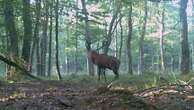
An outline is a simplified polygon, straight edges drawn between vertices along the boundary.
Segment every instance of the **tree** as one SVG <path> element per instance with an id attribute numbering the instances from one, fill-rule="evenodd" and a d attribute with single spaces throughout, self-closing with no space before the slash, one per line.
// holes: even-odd
<path id="1" fill-rule="evenodd" d="M 23 0 L 23 14 L 22 18 L 23 16 L 24 31 L 23 42 L 22 53 L 22 57 L 28 64 L 30 60 L 31 45 L 32 39 L 32 26 L 31 13 L 30 4 L 30 0 Z"/>
<path id="2" fill-rule="evenodd" d="M 128 34 L 127 41 L 126 45 L 127 43 L 127 48 L 128 62 L 128 73 L 133 74 L 132 66 L 132 62 L 131 49 L 131 45 L 132 31 L 132 24 L 133 26 L 132 21 L 132 3 L 130 3 L 128 15 Z"/>
<path id="3" fill-rule="evenodd" d="M 147 18 L 148 14 L 147 16 L 148 11 L 147 13 L 148 10 L 147 5 L 147 0 L 144 0 L 144 20 L 143 24 L 142 31 L 140 38 L 139 45 L 139 72 L 140 74 L 144 73 L 144 39 L 146 32 Z"/>
<path id="4" fill-rule="evenodd" d="M 51 75 L 52 68 L 51 64 L 52 60 L 52 38 L 53 24 L 53 10 L 52 12 L 53 8 L 53 1 L 51 0 L 50 5 L 49 12 L 50 10 L 50 21 L 49 34 L 49 44 L 48 55 L 49 53 L 48 62 L 48 77 L 52 76 Z"/>
<path id="5" fill-rule="evenodd" d="M 77 68 L 78 64 L 78 31 L 77 33 L 78 27 L 78 2 L 80 1 L 76 0 L 76 21 L 75 26 L 76 24 L 75 28 L 76 32 L 75 33 L 75 73 L 79 72 L 78 71 L 78 66 Z"/>
<path id="6" fill-rule="evenodd" d="M 46 1 L 43 1 L 44 5 L 44 10 L 45 14 L 43 20 L 43 31 L 40 43 L 41 49 L 41 76 L 46 76 L 46 60 L 47 48 L 48 36 L 47 32 L 48 28 L 49 11 L 49 8 L 48 1 L 44 0 Z"/>
<path id="7" fill-rule="evenodd" d="M 12 50 L 10 50 L 11 56 L 18 56 L 18 37 L 16 29 L 15 22 L 14 13 L 13 15 L 14 11 L 13 6 L 13 1 L 11 0 L 4 0 L 4 10 L 5 20 L 4 18 L 5 22 L 5 25 L 6 31 L 8 34 L 9 39 L 10 43 L 10 47 L 8 47 Z"/>
<path id="8" fill-rule="evenodd" d="M 13 12 L 14 14 L 13 1 L 11 0 L 4 0 L 4 15 L 5 15 L 4 19 L 5 23 L 5 27 L 7 35 L 8 43 L 7 41 L 8 45 L 7 43 L 8 47 L 9 50 L 10 48 L 11 59 L 15 58 L 13 57 L 17 57 L 19 56 L 18 53 L 19 49 L 18 51 L 18 35 L 16 30 L 15 21 L 14 15 Z M 14 72 L 17 73 L 16 71 L 12 71 L 12 73 L 9 72 L 11 72 L 10 69 L 14 70 L 13 69 L 15 68 L 8 68 L 10 67 L 6 68 L 9 69 L 7 73 L 7 78 L 9 79 L 13 77 L 13 74 Z"/>
<path id="9" fill-rule="evenodd" d="M 188 29 L 187 18 L 187 14 L 186 12 L 188 0 L 181 0 L 180 5 L 180 14 L 181 30 L 181 53 L 182 51 L 181 60 L 181 70 L 182 74 L 188 74 L 190 71 L 190 53 L 188 41 Z"/>
<path id="10" fill-rule="evenodd" d="M 161 16 L 159 10 L 158 13 L 159 14 L 157 18 L 159 23 L 159 34 L 160 44 L 159 42 L 160 46 L 160 67 L 163 73 L 165 71 L 165 67 L 164 56 L 164 27 L 165 29 L 164 24 L 165 11 L 164 6 L 161 13 Z"/>
<path id="11" fill-rule="evenodd" d="M 58 21 L 59 15 L 58 10 L 59 12 L 59 0 L 56 0 L 55 13 L 55 21 L 56 19 L 55 23 L 56 21 L 55 29 L 55 33 L 56 47 L 56 51 L 55 55 L 56 59 L 56 66 L 59 80 L 62 80 L 62 77 L 60 72 L 59 61 L 59 54 L 58 56 L 59 52 L 58 44 L 59 46 L 58 39 L 58 29 L 59 25 Z"/>
<path id="12" fill-rule="evenodd" d="M 82 10 L 84 15 L 85 15 L 84 19 L 85 23 L 85 41 L 86 39 L 85 44 L 87 51 L 87 69 L 89 73 L 89 75 L 94 76 L 94 65 L 93 65 L 91 60 L 90 57 L 89 52 L 91 49 L 91 36 L 89 30 L 89 24 L 88 15 L 86 7 L 85 0 L 81 0 L 83 10 L 82 8 Z"/>
<path id="13" fill-rule="evenodd" d="M 120 41 L 119 54 L 119 59 L 121 60 L 122 53 L 123 41 L 123 30 L 122 21 L 122 17 L 119 23 L 120 27 L 120 39 L 121 37 Z"/>
<path id="14" fill-rule="evenodd" d="M 113 15 L 109 25 L 108 32 L 105 37 L 105 41 L 103 41 L 104 48 L 103 49 L 104 54 L 107 54 L 109 49 L 109 47 L 112 41 L 112 36 L 114 32 L 114 31 L 116 28 L 118 23 L 119 23 L 120 19 L 119 20 L 118 22 L 117 20 L 117 18 L 120 11 L 121 6 L 121 2 L 120 1 L 117 7 L 116 6 L 116 11 L 113 11 Z"/>
<path id="15" fill-rule="evenodd" d="M 31 52 L 31 57 L 30 61 L 31 59 L 31 63 L 33 66 L 33 58 L 35 50 L 36 48 L 36 61 L 37 75 L 40 75 L 41 73 L 41 61 L 40 52 L 39 37 L 40 24 L 41 10 L 41 0 L 36 0 L 35 3 L 36 3 L 36 7 L 35 11 L 36 15 L 35 20 L 35 25 L 33 35 L 32 49 Z"/>

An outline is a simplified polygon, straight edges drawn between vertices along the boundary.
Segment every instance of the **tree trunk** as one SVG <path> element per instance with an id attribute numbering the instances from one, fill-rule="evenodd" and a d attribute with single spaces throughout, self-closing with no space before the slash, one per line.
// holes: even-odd
<path id="1" fill-rule="evenodd" d="M 9 53 L 10 52 L 10 48 L 9 35 L 7 29 L 6 30 L 6 49 Z M 10 65 L 6 64 L 6 75 L 7 75 L 6 79 L 8 80 L 11 76 L 9 73 L 9 71 L 11 67 Z"/>
<path id="2" fill-rule="evenodd" d="M 171 59 L 171 72 L 174 72 L 174 56 L 172 54 Z"/>
<path id="3" fill-rule="evenodd" d="M 24 31 L 23 42 L 22 53 L 22 57 L 29 65 L 30 61 L 29 63 L 30 59 L 31 46 L 32 36 L 32 24 L 31 15 L 30 4 L 30 0 L 23 0 L 23 17 Z"/>
<path id="4" fill-rule="evenodd" d="M 147 10 L 148 12 L 147 5 L 147 0 L 144 0 L 145 5 L 144 3 L 145 6 L 144 7 L 145 14 L 144 12 L 144 21 L 142 29 L 142 31 L 139 44 L 140 45 L 139 50 L 139 72 L 140 74 L 144 73 L 144 39 L 146 32 L 147 18 Z"/>
<path id="5" fill-rule="evenodd" d="M 156 56 L 152 55 L 152 70 L 154 73 L 155 69 L 155 63 L 154 65 L 155 61 L 154 63 L 155 59 L 155 57 Z"/>
<path id="6" fill-rule="evenodd" d="M 45 14 L 46 14 L 43 20 L 43 32 L 41 40 L 41 45 L 40 43 L 41 47 L 41 76 L 46 76 L 46 61 L 47 47 L 48 37 L 47 39 L 48 35 L 47 32 L 48 28 L 48 24 L 49 12 L 48 13 L 49 10 L 48 1 L 44 1 L 44 7 L 45 5 L 44 10 Z"/>
<path id="7" fill-rule="evenodd" d="M 103 52 L 104 50 L 104 54 L 107 54 L 109 49 L 110 43 L 111 45 L 112 37 L 115 27 L 114 29 L 114 23 L 116 22 L 117 18 L 118 15 L 121 7 L 121 5 L 120 3 L 118 8 L 117 6 L 117 9 L 115 13 L 114 13 L 110 23 L 107 35 L 106 37 L 105 35 L 106 39 L 103 43 L 104 47 Z M 117 26 L 118 21 L 115 25 L 116 28 Z"/>
<path id="8" fill-rule="evenodd" d="M 55 38 L 56 42 L 56 55 L 55 53 L 56 59 L 56 66 L 59 80 L 62 80 L 62 77 L 60 71 L 59 61 L 59 57 L 58 53 L 59 55 L 59 50 L 58 45 L 59 47 L 58 40 L 58 25 L 59 27 L 58 22 L 59 12 L 58 14 L 59 8 L 59 0 L 56 0 L 55 14 L 56 24 L 55 28 L 55 32 L 56 36 L 55 35 L 56 40 Z"/>
<path id="9" fill-rule="evenodd" d="M 161 54 L 157 55 L 157 73 L 160 73 L 160 55 Z"/>
<path id="10" fill-rule="evenodd" d="M 89 73 L 89 75 L 94 76 L 94 66 L 91 60 L 89 54 L 90 49 L 91 51 L 91 36 L 89 30 L 89 25 L 88 21 L 89 23 L 88 18 L 87 11 L 86 7 L 85 0 L 81 0 L 83 10 L 82 10 L 85 16 L 85 20 L 84 18 L 85 24 L 85 36 L 86 42 L 85 43 L 87 51 L 87 69 Z"/>
<path id="11" fill-rule="evenodd" d="M 67 73 L 71 72 L 69 70 L 69 57 L 67 53 L 65 60 L 65 64 L 66 68 L 65 66 L 66 70 L 66 74 Z"/>
<path id="12" fill-rule="evenodd" d="M 18 38 L 16 29 L 13 11 L 14 11 L 13 6 L 12 0 L 4 0 L 5 5 L 4 9 L 5 19 L 5 28 L 9 37 L 10 43 L 10 48 L 11 50 L 10 49 L 11 56 L 18 56 Z"/>
<path id="13" fill-rule="evenodd" d="M 122 17 L 119 23 L 120 27 L 120 39 L 121 37 L 120 42 L 119 55 L 119 59 L 121 60 L 122 53 L 123 41 L 123 30 L 122 21 Z"/>
<path id="14" fill-rule="evenodd" d="M 116 31 L 114 35 L 114 45 L 115 45 L 114 47 L 115 55 L 113 56 L 118 57 L 118 36 L 117 38 L 118 32 L 118 28 L 116 26 Z"/>
<path id="15" fill-rule="evenodd" d="M 194 70 L 193 66 L 194 64 L 194 57 L 193 59 L 194 53 L 194 43 L 193 41 L 192 47 L 191 51 L 192 49 L 191 58 L 191 70 Z"/>
<path id="16" fill-rule="evenodd" d="M 132 66 L 132 62 L 131 49 L 131 45 L 132 31 L 132 3 L 130 3 L 130 5 L 128 15 L 128 31 L 127 44 L 127 48 L 128 62 L 128 72 L 129 74 L 133 74 Z"/>
<path id="17" fill-rule="evenodd" d="M 41 61 L 40 48 L 40 40 L 41 39 L 37 38 L 36 52 L 36 56 L 37 64 L 36 63 L 37 70 L 37 75 L 40 76 L 41 76 L 41 63 L 42 65 Z"/>
<path id="18" fill-rule="evenodd" d="M 178 60 L 179 64 L 178 65 L 178 70 L 181 71 L 181 54 L 177 57 L 179 57 Z"/>
<path id="19" fill-rule="evenodd" d="M 160 64 L 162 72 L 166 71 L 165 70 L 164 56 L 164 11 L 165 11 L 163 7 L 162 15 L 163 16 L 158 19 L 160 19 L 159 23 L 160 21 L 159 26 L 159 30 L 160 44 Z"/>
<path id="20" fill-rule="evenodd" d="M 75 30 L 76 30 L 75 34 L 76 38 L 75 43 L 75 73 L 79 72 L 78 71 L 78 66 L 77 68 L 78 64 L 78 32 L 77 34 L 78 26 L 78 0 L 76 0 L 76 25 Z"/>
<path id="21" fill-rule="evenodd" d="M 192 67 L 193 63 L 193 45 L 191 45 L 190 54 L 190 69 L 192 72 L 193 69 L 193 65 Z"/>
<path id="22" fill-rule="evenodd" d="M 50 4 L 50 21 L 49 34 L 49 48 L 48 52 L 49 50 L 48 54 L 49 52 L 48 63 L 48 77 L 51 77 L 52 65 L 51 67 L 52 57 L 52 38 L 53 24 L 53 16 L 52 18 L 53 14 L 53 10 L 52 12 L 53 8 L 53 0 Z"/>
<path id="23" fill-rule="evenodd" d="M 69 54 L 71 53 L 67 52 L 65 54 L 65 63 L 66 69 L 66 73 L 67 73 L 71 72 L 69 70 Z M 66 48 L 70 47 L 68 45 L 70 38 L 70 33 L 71 33 L 68 25 L 66 28 L 66 29 L 67 38 L 65 39 L 66 41 L 65 49 Z"/>
<path id="24" fill-rule="evenodd" d="M 182 48 L 181 52 L 182 50 L 181 61 L 181 73 L 184 74 L 188 74 L 190 71 L 190 53 L 188 41 L 188 29 L 187 18 L 187 14 L 186 12 L 188 0 L 181 0 L 180 5 L 181 3 L 180 8 L 180 13 L 181 29 L 181 50 Z"/>
<path id="25" fill-rule="evenodd" d="M 32 45 L 31 56 L 30 62 L 33 66 L 33 60 L 34 62 L 33 57 L 36 49 L 36 65 L 37 75 L 40 75 L 41 73 L 41 67 L 40 69 L 41 65 L 40 66 L 41 62 L 40 57 L 39 47 L 40 49 L 39 42 L 39 35 L 40 23 L 41 9 L 41 0 L 36 0 L 36 18 L 34 32 Z"/>
<path id="26" fill-rule="evenodd" d="M 13 57 L 17 57 L 19 56 L 18 53 L 18 37 L 15 24 L 14 15 L 13 3 L 12 0 L 4 0 L 4 12 L 5 18 L 4 16 L 5 25 L 7 40 L 7 47 L 8 53 L 9 51 L 11 55 L 11 59 L 15 58 Z M 15 69 L 13 68 L 12 68 L 8 65 L 6 66 L 7 70 L 7 79 L 12 79 L 13 74 L 17 73 L 18 72 L 14 71 L 11 73 L 8 71 L 13 71 L 9 69 Z"/>

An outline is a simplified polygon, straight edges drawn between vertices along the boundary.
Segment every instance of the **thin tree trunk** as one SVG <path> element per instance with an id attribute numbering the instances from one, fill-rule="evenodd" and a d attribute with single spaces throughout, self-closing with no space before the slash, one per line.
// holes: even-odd
<path id="1" fill-rule="evenodd" d="M 69 57 L 70 56 L 66 55 L 65 62 L 66 69 L 66 73 L 67 73 L 71 72 L 69 70 Z"/>
<path id="2" fill-rule="evenodd" d="M 163 8 L 161 20 L 158 22 L 160 22 L 159 27 L 159 31 L 160 35 L 159 33 L 160 39 L 160 64 L 162 72 L 166 71 L 165 70 L 164 56 L 164 10 L 165 12 L 164 8 Z"/>
<path id="3" fill-rule="evenodd" d="M 48 22 L 49 14 L 49 10 L 48 1 L 44 1 L 44 7 L 45 5 L 44 10 L 45 14 L 46 14 L 43 21 L 43 32 L 41 42 L 40 46 L 41 44 L 41 76 L 46 76 L 46 61 L 47 47 L 48 37 L 47 39 L 48 35 L 47 33 L 48 27 Z"/>
<path id="4" fill-rule="evenodd" d="M 65 72 L 68 73 L 68 65 L 67 54 L 65 57 Z"/>
<path id="5" fill-rule="evenodd" d="M 113 16 L 110 23 L 108 31 L 106 38 L 106 39 L 103 43 L 104 47 L 103 52 L 104 50 L 104 54 L 107 54 L 109 49 L 110 44 L 111 44 L 113 32 L 114 32 L 114 26 L 113 28 L 115 21 L 116 23 L 117 17 L 118 16 L 121 6 L 121 4 L 119 4 L 119 6 L 116 11 L 113 15 Z M 115 25 L 116 28 L 117 26 L 118 21 Z"/>
<path id="6" fill-rule="evenodd" d="M 193 57 L 192 59 L 193 53 L 193 45 L 191 45 L 190 54 L 190 68 L 191 72 L 193 69 L 192 64 L 193 66 Z"/>
<path id="7" fill-rule="evenodd" d="M 192 47 L 191 60 L 191 70 L 194 70 L 193 66 L 194 62 L 194 57 L 193 59 L 194 53 L 194 43 L 193 41 Z"/>
<path id="8" fill-rule="evenodd" d="M 147 5 L 147 0 L 144 0 L 144 6 L 145 4 L 144 9 L 145 13 L 144 14 L 144 23 L 143 24 L 142 31 L 139 44 L 140 45 L 139 50 L 139 70 L 140 74 L 144 73 L 144 39 L 146 32 L 147 18 L 147 10 L 148 12 Z"/>
<path id="9" fill-rule="evenodd" d="M 182 50 L 181 61 L 181 73 L 184 74 L 188 74 L 190 71 L 190 53 L 188 41 L 188 29 L 187 18 L 187 14 L 186 12 L 188 0 L 181 0 L 180 5 L 181 3 L 180 8 L 180 12 L 181 28 L 181 50 L 182 48 L 181 52 Z"/>
<path id="10" fill-rule="evenodd" d="M 121 60 L 122 53 L 123 41 L 123 30 L 122 21 L 122 17 L 119 23 L 120 27 L 120 39 L 121 37 L 120 42 L 119 55 L 119 59 Z"/>
<path id="11" fill-rule="evenodd" d="M 171 59 L 171 72 L 174 72 L 174 58 L 172 54 Z"/>
<path id="12" fill-rule="evenodd" d="M 50 21 L 49 34 L 49 51 L 48 49 L 49 53 L 48 64 L 48 77 L 51 77 L 52 65 L 51 67 L 52 57 L 52 38 L 53 24 L 53 16 L 52 18 L 53 14 L 53 10 L 52 12 L 53 8 L 53 0 L 50 4 Z"/>
<path id="13" fill-rule="evenodd" d="M 157 73 L 161 72 L 160 71 L 160 62 L 159 64 L 160 60 L 160 55 L 157 55 Z"/>
<path id="14" fill-rule="evenodd" d="M 114 36 L 115 40 L 114 38 L 115 43 L 114 41 L 115 45 L 114 47 L 115 55 L 113 56 L 118 57 L 118 36 L 117 38 L 118 32 L 118 28 L 116 26 L 116 31 L 114 35 L 116 36 Z"/>
<path id="15" fill-rule="evenodd" d="M 69 53 L 67 51 L 66 54 L 65 60 L 66 66 L 66 73 L 67 73 L 71 72 L 69 70 Z M 66 48 L 68 48 L 68 41 L 69 43 L 70 35 L 70 30 L 68 26 L 66 28 L 67 33 L 66 44 L 67 44 L 66 46 L 65 44 Z"/>
<path id="16" fill-rule="evenodd" d="M 124 52 L 125 52 L 124 55 L 125 55 L 124 62 L 125 67 L 124 70 L 128 70 L 128 56 L 127 53 L 128 55 L 127 51 L 127 47 L 125 45 L 125 49 L 126 48 Z M 128 75 L 128 71 L 126 72 Z"/>
<path id="17" fill-rule="evenodd" d="M 192 59 L 193 51 L 192 47 L 191 45 L 190 54 L 190 69 L 192 72 L 193 66 L 192 68 L 193 62 L 193 57 Z"/>
<path id="18" fill-rule="evenodd" d="M 132 3 L 130 3 L 130 6 L 128 14 L 128 34 L 127 41 L 126 45 L 127 43 L 127 48 L 128 62 L 128 72 L 129 74 L 133 74 L 132 66 L 132 62 L 131 49 L 131 45 L 132 31 Z"/>
<path id="19" fill-rule="evenodd" d="M 10 50 L 10 44 L 9 40 L 8 31 L 6 29 L 6 49 L 8 52 L 9 54 Z M 6 78 L 8 81 L 9 77 L 11 77 L 11 74 L 10 76 L 9 72 L 11 66 L 7 64 L 6 65 Z"/>
<path id="20" fill-rule="evenodd" d="M 89 75 L 94 76 L 94 65 L 93 65 L 89 55 L 89 51 L 91 50 L 91 36 L 89 30 L 89 25 L 88 21 L 89 23 L 88 18 L 87 11 L 86 7 L 85 0 L 81 0 L 83 11 L 83 12 L 85 16 L 85 20 L 84 18 L 85 22 L 85 36 L 86 42 L 85 43 L 87 51 L 87 69 L 89 73 Z"/>
<path id="21" fill-rule="evenodd" d="M 155 57 L 156 56 L 152 55 L 152 70 L 154 73 L 154 67 L 155 69 L 154 63 Z"/>
<path id="22" fill-rule="evenodd" d="M 37 75 L 40 76 L 41 76 L 41 66 L 42 62 L 41 61 L 40 48 L 40 40 L 41 39 L 37 38 L 36 52 L 36 56 L 37 64 L 36 63 L 37 70 Z"/>
<path id="23" fill-rule="evenodd" d="M 55 28 L 55 32 L 56 36 L 55 35 L 56 40 L 55 38 L 56 42 L 56 66 L 59 80 L 62 80 L 62 77 L 60 72 L 59 61 L 59 54 L 58 56 L 59 52 L 58 54 L 59 51 L 58 44 L 59 46 L 58 41 L 58 25 L 59 27 L 58 22 L 59 12 L 58 14 L 59 6 L 59 0 L 56 0 L 55 14 L 56 24 Z"/>
<path id="24" fill-rule="evenodd" d="M 32 38 L 32 24 L 31 15 L 30 4 L 30 0 L 23 0 L 23 16 L 24 32 L 23 44 L 22 51 L 22 57 L 29 65 L 30 61 L 29 63 L 30 59 L 31 46 Z"/>
<path id="25" fill-rule="evenodd" d="M 181 54 L 177 57 L 179 57 L 178 60 L 179 64 L 178 65 L 178 70 L 181 71 Z"/>
<path id="26" fill-rule="evenodd" d="M 75 73 L 79 72 L 78 71 L 78 66 L 77 68 L 78 64 L 78 32 L 77 34 L 78 26 L 78 0 L 76 0 L 76 28 L 75 26 L 76 33 L 75 31 L 76 35 L 75 33 L 76 37 L 75 42 Z"/>

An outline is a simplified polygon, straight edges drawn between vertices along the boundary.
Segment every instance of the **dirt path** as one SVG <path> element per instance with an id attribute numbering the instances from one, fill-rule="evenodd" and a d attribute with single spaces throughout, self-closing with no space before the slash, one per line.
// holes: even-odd
<path id="1" fill-rule="evenodd" d="M 104 86 L 100 86 L 84 85 L 78 83 L 74 83 L 53 81 L 44 81 L 40 82 L 19 83 L 9 84 L 4 84 L 0 86 L 0 110 L 166 110 L 174 110 L 171 108 L 176 108 L 176 110 L 194 110 L 194 98 L 192 91 L 180 92 L 175 92 L 176 88 L 160 88 L 147 90 L 135 93 L 131 93 L 130 91 L 119 89 L 108 89 Z M 164 92 L 168 90 L 170 92 Z"/>

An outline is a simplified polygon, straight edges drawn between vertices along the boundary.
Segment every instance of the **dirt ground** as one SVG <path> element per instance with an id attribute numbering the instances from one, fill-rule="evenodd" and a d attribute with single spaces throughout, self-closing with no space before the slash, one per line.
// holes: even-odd
<path id="1" fill-rule="evenodd" d="M 85 85 L 78 83 L 69 82 L 49 81 L 35 81 L 31 82 L 19 83 L 7 84 L 5 83 L 0 85 L 0 110 L 194 110 L 194 91 L 192 90 L 192 86 L 181 86 L 177 85 L 165 86 L 138 91 L 139 90 L 133 91 L 128 90 L 130 89 L 120 87 L 112 86 L 108 88 L 104 85 L 93 86 L 89 84 Z"/>

